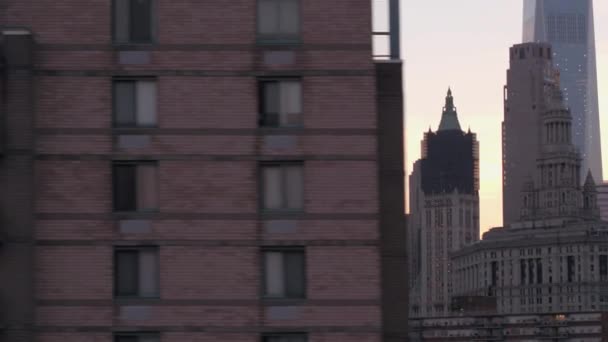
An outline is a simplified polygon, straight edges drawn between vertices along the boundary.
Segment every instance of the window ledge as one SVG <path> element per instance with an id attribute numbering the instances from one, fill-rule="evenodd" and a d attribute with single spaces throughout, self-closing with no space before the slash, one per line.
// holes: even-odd
<path id="1" fill-rule="evenodd" d="M 264 220 L 273 219 L 289 218 L 290 219 L 297 219 L 306 214 L 304 211 L 292 211 L 286 210 L 280 211 L 282 210 L 270 211 L 262 210 L 259 214 L 260 218 Z"/>
<path id="2" fill-rule="evenodd" d="M 289 50 L 299 48 L 303 45 L 299 37 L 290 38 L 286 38 L 274 37 L 269 36 L 267 37 L 256 37 L 256 44 L 258 48 L 267 49 L 265 48 L 272 49 L 284 49 Z"/>
<path id="3" fill-rule="evenodd" d="M 281 127 L 263 126 L 258 127 L 258 132 L 262 135 L 274 135 L 295 134 L 300 133 L 304 131 L 304 127 L 305 126 L 302 125 L 298 126 L 285 126 Z"/>
<path id="4" fill-rule="evenodd" d="M 160 302 L 162 298 L 158 297 L 135 297 L 119 296 L 113 298 L 113 303 L 116 305 L 126 306 L 135 305 L 145 305 L 156 304 Z"/>
<path id="5" fill-rule="evenodd" d="M 160 213 L 158 209 L 154 211 L 116 211 L 112 212 L 112 214 L 113 218 L 118 220 L 125 219 L 132 219 L 136 218 L 147 219 L 153 218 Z"/>
<path id="6" fill-rule="evenodd" d="M 130 127 L 112 127 L 112 133 L 116 135 L 117 134 L 147 134 L 156 133 L 154 132 L 160 128 L 157 126 L 132 126 Z"/>
<path id="7" fill-rule="evenodd" d="M 307 299 L 305 298 L 270 298 L 266 297 L 262 299 L 262 304 L 265 306 L 302 306 L 307 304 Z"/>
<path id="8" fill-rule="evenodd" d="M 125 43 L 113 42 L 112 45 L 113 49 L 117 51 L 142 51 L 153 50 L 157 47 L 157 43 L 155 42 L 145 42 L 140 43 L 126 42 Z"/>

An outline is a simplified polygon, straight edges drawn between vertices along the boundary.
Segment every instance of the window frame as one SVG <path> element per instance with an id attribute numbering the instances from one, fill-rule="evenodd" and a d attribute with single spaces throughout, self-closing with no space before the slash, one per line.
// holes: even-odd
<path id="1" fill-rule="evenodd" d="M 161 340 L 161 334 L 158 332 L 114 332 L 112 337 L 112 341 L 114 342 L 118 342 L 119 340 L 117 339 L 124 337 L 133 337 L 137 338 L 138 342 L 139 342 L 140 338 L 145 337 L 156 337 L 156 339 L 160 342 Z"/>
<path id="2" fill-rule="evenodd" d="M 258 127 L 264 129 L 300 129 L 304 127 L 304 84 L 302 76 L 286 76 L 284 77 L 260 77 L 257 79 L 258 95 Z M 299 97 L 300 103 L 300 119 L 298 124 L 286 125 L 282 125 L 280 124 L 282 112 L 277 112 L 277 125 L 271 125 L 267 124 L 266 101 L 265 84 L 277 83 L 279 90 L 279 103 L 277 104 L 280 108 L 281 86 L 281 82 L 298 82 L 300 87 Z"/>
<path id="3" fill-rule="evenodd" d="M 305 246 L 262 246 L 260 255 L 261 275 L 261 291 L 260 296 L 265 301 L 279 301 L 283 302 L 288 301 L 297 302 L 306 300 L 308 296 L 307 267 L 307 255 Z M 303 289 L 303 295 L 300 297 L 291 297 L 287 296 L 287 274 L 283 268 L 283 283 L 285 287 L 285 297 L 280 297 L 268 296 L 266 293 L 266 273 L 267 269 L 266 260 L 266 252 L 277 252 L 282 254 L 282 259 L 286 253 L 298 253 L 302 254 L 303 262 L 303 281 L 302 285 Z"/>
<path id="4" fill-rule="evenodd" d="M 256 0 L 255 4 L 256 8 L 255 27 L 256 41 L 258 45 L 297 45 L 301 44 L 302 36 L 302 17 L 303 19 L 302 10 L 302 0 L 292 0 L 296 2 L 298 23 L 297 28 L 297 33 L 293 34 L 278 33 L 272 34 L 260 34 L 260 20 L 261 16 L 260 9 L 260 0 Z M 278 3 L 284 0 L 270 0 Z"/>
<path id="5" fill-rule="evenodd" d="M 160 212 L 160 171 L 159 162 L 156 160 L 112 160 L 111 165 L 112 191 L 112 212 L 116 214 L 128 214 L 156 213 Z M 137 171 L 139 165 L 154 165 L 156 169 L 156 178 L 155 182 L 156 186 L 156 208 L 150 209 L 140 209 L 139 204 L 137 186 L 138 182 Z M 115 167 L 120 165 L 127 166 L 131 166 L 135 169 L 134 182 L 134 210 L 118 210 L 116 207 L 117 201 L 116 199 L 118 194 L 117 189 Z"/>
<path id="6" fill-rule="evenodd" d="M 111 84 L 112 112 L 112 129 L 142 129 L 159 128 L 159 84 L 158 77 L 154 76 L 116 76 L 112 77 Z M 137 110 L 137 104 L 138 100 L 137 93 L 137 86 L 138 82 L 154 82 L 156 89 L 154 106 L 156 110 L 155 123 L 152 125 L 141 125 L 138 123 Z M 134 110 L 134 120 L 133 124 L 121 125 L 118 122 L 118 97 L 116 91 L 116 84 L 119 82 L 130 82 L 134 83 L 134 96 L 133 100 L 134 104 L 133 106 Z"/>
<path id="7" fill-rule="evenodd" d="M 113 264 L 112 268 L 113 272 L 112 276 L 113 278 L 113 291 L 112 291 L 114 300 L 126 300 L 130 299 L 147 300 L 155 300 L 160 299 L 161 285 L 160 278 L 161 265 L 160 264 L 160 248 L 156 245 L 140 245 L 136 246 L 113 246 Z M 117 255 L 121 252 L 137 252 L 138 260 L 137 268 L 138 266 L 137 282 L 138 288 L 140 283 L 139 274 L 139 267 L 140 269 L 139 261 L 140 255 L 142 251 L 153 251 L 155 255 L 156 267 L 156 285 L 158 293 L 154 296 L 142 296 L 141 294 L 131 295 L 122 295 L 118 293 L 118 268 Z"/>
<path id="8" fill-rule="evenodd" d="M 303 337 L 304 341 L 308 342 L 308 334 L 303 332 L 284 332 L 286 333 L 279 332 L 273 333 L 275 332 L 271 333 L 263 333 L 261 336 L 260 341 L 263 342 L 268 342 L 270 338 L 277 337 Z"/>
<path id="9" fill-rule="evenodd" d="M 293 161 L 268 161 L 260 162 L 258 166 L 258 179 L 259 189 L 258 204 L 260 213 L 267 214 L 297 214 L 304 213 L 306 208 L 305 173 L 305 163 L 301 160 L 295 160 Z M 286 205 L 287 199 L 286 173 L 283 168 L 290 166 L 299 166 L 301 169 L 301 197 L 302 204 L 301 208 L 289 208 L 285 206 L 275 209 L 265 207 L 266 196 L 265 189 L 266 186 L 265 181 L 264 169 L 268 167 L 280 167 L 281 171 L 281 197 L 282 205 Z"/>
<path id="10" fill-rule="evenodd" d="M 130 12 L 128 21 L 129 29 L 129 37 L 128 41 L 120 41 L 117 36 L 116 7 L 117 1 L 129 1 L 129 7 L 132 0 L 111 0 L 111 14 L 110 12 L 111 21 L 110 34 L 112 43 L 115 47 L 134 46 L 147 46 L 145 45 L 153 46 L 158 44 L 158 23 L 159 19 L 158 12 L 158 0 L 147 0 L 151 2 L 150 25 L 150 41 L 131 41 L 131 23 Z"/>

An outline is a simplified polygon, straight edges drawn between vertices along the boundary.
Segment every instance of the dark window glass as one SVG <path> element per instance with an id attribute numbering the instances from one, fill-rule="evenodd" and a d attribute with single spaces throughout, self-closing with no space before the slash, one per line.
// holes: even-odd
<path id="1" fill-rule="evenodd" d="M 300 252 L 289 252 L 284 254 L 285 260 L 285 271 L 286 293 L 287 297 L 292 298 L 301 298 L 305 297 L 305 268 L 304 253 Z"/>
<path id="2" fill-rule="evenodd" d="M 303 180 L 303 165 L 300 163 L 289 162 L 284 164 L 276 163 L 262 165 L 262 204 L 264 210 L 273 211 L 293 211 L 302 210 L 304 205 Z"/>
<path id="3" fill-rule="evenodd" d="M 151 18 L 152 14 L 152 0 L 130 0 L 130 12 L 131 30 L 130 35 L 131 41 L 138 42 L 148 42 L 152 40 L 152 22 Z"/>
<path id="4" fill-rule="evenodd" d="M 493 286 L 493 287 L 497 286 L 498 278 L 498 264 L 496 261 L 492 261 L 491 264 L 491 286 Z"/>
<path id="5" fill-rule="evenodd" d="M 157 88 L 155 79 L 142 79 L 140 80 L 116 80 L 113 82 L 114 126 L 119 127 L 154 127 L 157 123 Z"/>
<path id="6" fill-rule="evenodd" d="M 606 255 L 600 255 L 600 259 L 599 257 L 600 263 L 600 267 L 599 265 L 600 271 L 600 280 L 603 281 L 607 281 L 608 279 L 608 256 Z"/>
<path id="7" fill-rule="evenodd" d="M 534 282 L 534 264 L 533 259 L 528 259 L 528 282 L 529 284 L 533 284 Z M 530 253 L 529 254 L 530 256 Z"/>
<path id="8" fill-rule="evenodd" d="M 299 0 L 258 0 L 258 39 L 265 41 L 287 42 L 298 41 L 300 27 L 299 16 Z"/>
<path id="9" fill-rule="evenodd" d="M 131 81 L 115 81 L 113 89 L 114 95 L 114 104 L 115 126 L 134 126 L 136 123 L 136 118 L 135 101 L 136 97 L 135 90 L 135 82 Z"/>
<path id="10" fill-rule="evenodd" d="M 115 290 L 116 297 L 130 297 L 151 298 L 158 297 L 159 290 L 158 287 L 158 252 L 157 248 L 151 247 L 138 247 L 134 248 L 119 248 L 115 250 L 115 272 L 114 276 Z"/>
<path id="11" fill-rule="evenodd" d="M 303 250 L 269 250 L 264 252 L 265 284 L 265 296 L 271 298 L 305 298 L 305 255 Z"/>
<path id="12" fill-rule="evenodd" d="M 575 271 L 575 261 L 574 256 L 568 256 L 567 259 L 567 280 L 568 282 L 572 282 L 574 281 Z"/>
<path id="13" fill-rule="evenodd" d="M 126 250 L 124 251 L 118 251 L 115 253 L 116 271 L 115 277 L 116 287 L 116 295 L 121 296 L 137 296 L 139 286 L 138 282 L 139 266 L 139 255 L 138 251 Z"/>
<path id="14" fill-rule="evenodd" d="M 153 14 L 154 0 L 114 0 L 114 40 L 118 43 L 149 43 L 153 41 Z"/>
<path id="15" fill-rule="evenodd" d="M 157 166 L 156 162 L 116 162 L 113 164 L 114 200 L 114 211 L 153 211 L 158 209 L 158 185 Z"/>
<path id="16" fill-rule="evenodd" d="M 282 334 L 278 333 L 280 334 L 271 334 L 263 336 L 262 342 L 306 342 L 307 340 L 307 334 L 291 333 Z"/>
<path id="17" fill-rule="evenodd" d="M 132 164 L 115 163 L 113 167 L 114 193 L 114 211 L 135 211 L 136 209 L 136 165 Z"/>
<path id="18" fill-rule="evenodd" d="M 114 342 L 160 342 L 160 336 L 156 333 L 130 333 L 128 334 L 119 334 L 114 336 Z"/>
<path id="19" fill-rule="evenodd" d="M 297 127 L 302 125 L 302 98 L 301 81 L 297 79 L 286 79 L 284 80 L 264 80 L 260 81 L 260 91 L 259 95 L 260 111 L 260 126 L 267 127 Z"/>
<path id="20" fill-rule="evenodd" d="M 137 336 L 116 336 L 115 338 L 115 342 L 139 342 Z"/>

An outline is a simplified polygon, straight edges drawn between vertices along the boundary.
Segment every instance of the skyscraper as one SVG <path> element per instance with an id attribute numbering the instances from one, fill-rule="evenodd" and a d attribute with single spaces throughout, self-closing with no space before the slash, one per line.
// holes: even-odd
<path id="1" fill-rule="evenodd" d="M 603 221 L 608 221 L 608 182 L 604 182 L 597 185 L 597 199 L 601 217 Z"/>
<path id="2" fill-rule="evenodd" d="M 411 315 L 418 317 L 443 316 L 449 313 L 450 296 L 452 291 L 450 253 L 479 240 L 478 155 L 478 144 L 475 133 L 461 131 L 451 90 L 448 91 L 439 128 L 436 132 L 426 132 L 422 144 L 422 158 L 414 164 L 414 169 L 410 177 L 410 216 L 408 234 L 410 257 Z"/>
<path id="3" fill-rule="evenodd" d="M 520 195 L 526 179 L 533 176 L 533 169 L 540 151 L 541 139 L 540 120 L 547 107 L 546 94 L 548 87 L 558 81 L 558 76 L 551 62 L 551 48 L 549 44 L 541 43 L 526 43 L 513 46 L 510 50 L 510 66 L 507 72 L 507 83 L 504 90 L 504 120 L 502 125 L 503 173 L 503 225 L 507 226 L 520 218 Z"/>
<path id="4" fill-rule="evenodd" d="M 582 158 L 581 170 L 586 173 L 590 169 L 595 179 L 601 182 L 603 178 L 602 171 L 597 80 L 594 29 L 593 0 L 524 0 L 524 13 L 523 42 L 546 42 L 552 44 L 554 65 L 561 72 L 560 80 L 565 102 L 571 111 L 573 119 L 573 139 L 575 146 L 579 148 Z"/>
<path id="5" fill-rule="evenodd" d="M 547 83 L 545 90 L 545 109 L 537 123 L 537 129 L 540 133 L 540 147 L 535 166 L 521 166 L 530 168 L 530 173 L 520 191 L 520 214 L 518 219 L 508 227 L 493 228 L 483 235 L 483 240 L 473 246 L 468 246 L 452 254 L 451 264 L 454 287 L 454 298 L 476 297 L 481 296 L 495 300 L 498 314 L 560 313 L 608 311 L 608 298 L 605 294 L 605 284 L 608 279 L 608 222 L 600 221 L 596 186 L 590 171 L 584 172 L 580 169 L 581 158 L 572 141 L 572 117 L 564 101 L 559 82 Z M 547 45 L 531 43 L 512 47 L 511 53 L 526 59 L 532 54 L 539 54 Z M 526 89 L 508 89 L 515 93 Z M 523 152 L 527 147 L 519 145 Z"/>

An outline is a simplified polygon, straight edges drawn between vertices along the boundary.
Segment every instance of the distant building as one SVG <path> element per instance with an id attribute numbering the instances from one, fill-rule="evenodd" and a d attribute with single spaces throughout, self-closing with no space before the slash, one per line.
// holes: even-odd
<path id="1" fill-rule="evenodd" d="M 475 133 L 461 131 L 451 91 L 449 89 L 439 128 L 436 132 L 429 131 L 425 135 L 422 144 L 422 158 L 414 164 L 414 169 L 410 177 L 410 199 L 409 250 L 411 298 L 411 314 L 420 317 L 448 315 L 452 290 L 449 254 L 479 239 L 479 207 L 478 144 Z"/>
<path id="2" fill-rule="evenodd" d="M 448 341 L 459 342 L 484 341 L 561 341 L 594 342 L 608 341 L 608 314 L 604 312 L 591 312 L 589 313 L 543 314 L 533 315 L 484 315 L 463 317 L 457 316 L 438 318 L 414 319 L 410 321 L 410 342 L 444 342 Z"/>
<path id="3" fill-rule="evenodd" d="M 608 311 L 608 223 L 600 220 L 597 204 L 597 191 L 592 175 L 588 171 L 584 186 L 580 186 L 580 156 L 571 139 L 572 130 L 570 113 L 563 100 L 563 96 L 558 83 L 547 83 L 545 98 L 547 110 L 543 113 L 538 130 L 542 142 L 536 161 L 536 172 L 530 175 L 524 183 L 520 192 L 520 219 L 506 227 L 493 229 L 484 235 L 481 242 L 474 244 L 452 254 L 452 272 L 454 287 L 454 296 L 495 296 L 498 314 L 549 313 Z"/>
<path id="4" fill-rule="evenodd" d="M 570 108 L 573 119 L 572 130 L 573 143 L 581 152 L 583 172 L 590 170 L 597 180 L 602 181 L 602 164 L 597 80 L 593 4 L 593 0 L 524 0 L 524 19 L 523 42 L 546 42 L 552 45 L 552 56 L 555 67 L 560 71 L 561 85 L 566 105 Z"/>
<path id="5" fill-rule="evenodd" d="M 604 183 L 598 185 L 597 188 L 597 200 L 600 213 L 602 220 L 608 221 L 608 182 L 602 182 Z"/>
<path id="6" fill-rule="evenodd" d="M 547 87 L 558 82 L 558 75 L 552 64 L 552 47 L 547 44 L 528 43 L 513 46 L 510 50 L 510 66 L 507 72 L 507 83 L 504 90 L 504 120 L 502 124 L 503 174 L 503 225 L 507 226 L 520 218 L 520 194 L 524 183 L 534 169 L 540 150 L 541 138 L 540 125 L 541 115 L 546 111 L 545 94 Z"/>

